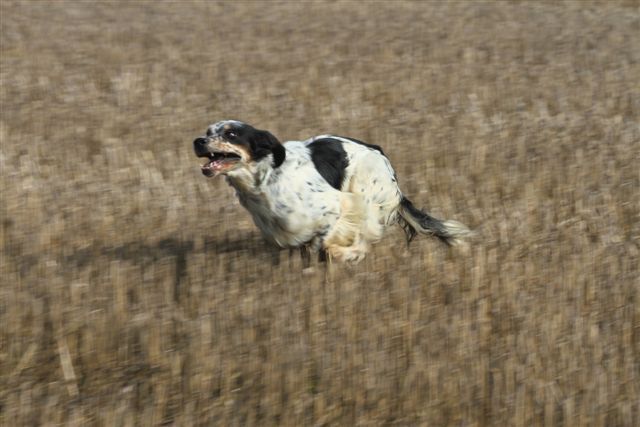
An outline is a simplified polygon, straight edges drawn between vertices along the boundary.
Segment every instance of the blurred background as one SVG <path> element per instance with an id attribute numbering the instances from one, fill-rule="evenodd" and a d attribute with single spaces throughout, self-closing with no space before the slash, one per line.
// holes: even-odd
<path id="1" fill-rule="evenodd" d="M 561 2 L 384 2 L 24 1 L 0 2 L 0 221 L 0 425 L 556 425 L 631 426 L 640 424 L 640 124 L 640 11 L 637 1 Z M 305 271 L 298 255 L 269 247 L 222 179 L 204 179 L 190 142 L 220 119 L 239 119 L 271 132 L 283 141 L 327 133 L 345 135 L 383 146 L 396 170 L 404 193 L 439 218 L 458 219 L 479 233 L 467 252 L 450 250 L 431 238 L 418 238 L 407 249 L 401 228 L 391 230 L 360 265 L 326 267 L 316 261 Z"/>

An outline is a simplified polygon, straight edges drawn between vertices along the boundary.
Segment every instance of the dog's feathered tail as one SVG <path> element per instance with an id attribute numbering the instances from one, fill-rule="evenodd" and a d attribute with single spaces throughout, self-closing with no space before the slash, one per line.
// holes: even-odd
<path id="1" fill-rule="evenodd" d="M 464 239 L 472 236 L 473 232 L 463 224 L 454 220 L 448 220 L 442 221 L 435 218 L 415 207 L 410 200 L 403 196 L 400 205 L 399 211 L 401 218 L 400 224 L 404 229 L 407 236 L 408 243 L 416 236 L 416 231 L 426 235 L 433 235 L 448 245 L 456 245 L 462 243 Z"/>

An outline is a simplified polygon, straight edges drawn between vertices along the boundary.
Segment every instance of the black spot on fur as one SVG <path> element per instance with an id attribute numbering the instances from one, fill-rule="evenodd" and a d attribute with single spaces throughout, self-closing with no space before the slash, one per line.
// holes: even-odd
<path id="1" fill-rule="evenodd" d="M 340 141 L 332 138 L 321 138 L 309 144 L 308 147 L 311 152 L 311 158 L 316 168 L 323 178 L 333 187 L 340 190 L 345 174 L 345 170 L 348 165 L 347 155 Z"/>
<path id="2" fill-rule="evenodd" d="M 340 136 L 340 138 L 342 138 L 350 141 L 367 147 L 371 149 L 379 151 L 380 153 L 384 155 L 384 153 L 381 147 L 377 145 L 366 143 L 362 141 L 353 138 Z"/>

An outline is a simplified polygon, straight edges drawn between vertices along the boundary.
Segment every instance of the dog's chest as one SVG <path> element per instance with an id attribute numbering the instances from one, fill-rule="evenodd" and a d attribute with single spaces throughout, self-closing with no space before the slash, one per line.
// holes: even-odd
<path id="1" fill-rule="evenodd" d="M 237 191 L 237 195 L 241 203 L 251 214 L 255 223 L 267 239 L 283 247 L 293 247 L 308 243 L 315 238 L 322 237 L 335 222 L 339 215 L 339 198 L 337 192 L 320 182 L 315 182 L 313 178 L 302 178 L 297 180 L 286 180 L 280 179 L 263 186 L 256 192 Z"/>

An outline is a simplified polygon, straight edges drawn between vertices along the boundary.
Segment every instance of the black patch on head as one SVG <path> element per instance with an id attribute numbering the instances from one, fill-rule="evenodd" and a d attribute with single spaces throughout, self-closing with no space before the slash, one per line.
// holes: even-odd
<path id="1" fill-rule="evenodd" d="M 247 124 L 240 122 L 225 123 L 219 130 L 215 131 L 230 143 L 244 146 L 250 149 L 253 161 L 258 161 L 273 153 L 273 167 L 277 168 L 284 162 L 286 155 L 284 147 L 277 138 L 267 131 L 257 129 Z"/>
<path id="2" fill-rule="evenodd" d="M 273 167 L 276 168 L 280 166 L 285 160 L 286 154 L 284 146 L 268 131 L 254 129 L 248 137 L 254 161 L 258 161 L 270 154 L 273 154 Z"/>
<path id="3" fill-rule="evenodd" d="M 353 138 L 347 137 L 343 137 L 341 136 L 339 137 L 350 141 L 367 147 L 371 149 L 379 151 L 383 156 L 385 154 L 384 153 L 381 147 L 377 145 L 365 143 L 365 142 Z"/>
<path id="4" fill-rule="evenodd" d="M 320 138 L 307 145 L 311 153 L 311 158 L 316 168 L 322 177 L 333 187 L 340 190 L 345 176 L 345 170 L 348 165 L 347 155 L 340 141 L 333 138 Z"/>
<path id="5" fill-rule="evenodd" d="M 215 130 L 216 134 L 223 137 L 227 141 L 234 144 L 243 145 L 248 145 L 248 141 L 247 137 L 257 130 L 251 126 L 241 122 L 229 122 L 218 125 Z M 210 128 L 206 133 L 210 137 Z"/>

